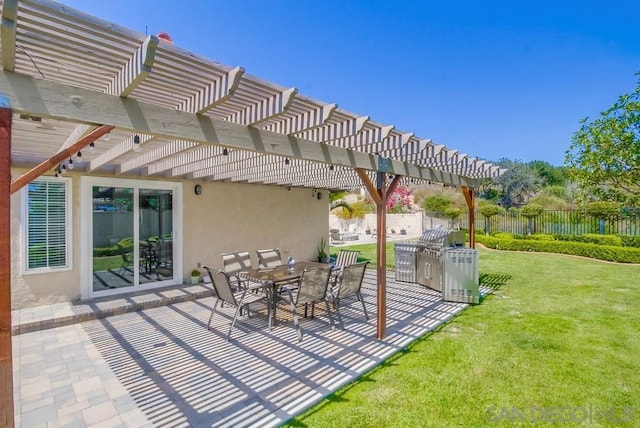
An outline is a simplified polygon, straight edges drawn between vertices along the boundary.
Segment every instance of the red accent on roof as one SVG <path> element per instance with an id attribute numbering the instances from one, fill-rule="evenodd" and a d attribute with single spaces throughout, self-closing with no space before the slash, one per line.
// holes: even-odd
<path id="1" fill-rule="evenodd" d="M 173 41 L 171 37 L 168 33 L 164 32 L 159 32 L 157 36 L 160 39 L 167 42 L 172 43 L 173 43 Z"/>

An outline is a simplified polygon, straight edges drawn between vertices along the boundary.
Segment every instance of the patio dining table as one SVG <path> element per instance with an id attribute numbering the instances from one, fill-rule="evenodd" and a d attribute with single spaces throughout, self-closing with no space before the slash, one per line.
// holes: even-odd
<path id="1" fill-rule="evenodd" d="M 270 327 L 276 324 L 276 311 L 278 291 L 282 286 L 296 282 L 302 275 L 305 269 L 310 268 L 327 266 L 326 264 L 315 262 L 309 262 L 303 261 L 301 262 L 296 262 L 292 270 L 289 269 L 288 265 L 284 265 L 268 268 L 258 268 L 250 270 L 241 274 L 245 278 L 251 281 L 260 283 L 260 287 L 266 288 L 269 293 L 269 299 L 271 307 L 271 312 Z"/>

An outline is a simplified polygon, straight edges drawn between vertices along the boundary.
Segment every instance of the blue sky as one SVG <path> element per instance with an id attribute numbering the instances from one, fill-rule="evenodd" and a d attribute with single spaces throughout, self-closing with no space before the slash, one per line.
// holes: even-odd
<path id="1" fill-rule="evenodd" d="M 429 1 L 241 0 L 225 1 L 69 0 L 62 3 L 145 34 L 169 33 L 177 46 L 231 66 L 243 66 L 246 72 L 283 86 L 298 88 L 300 93 L 375 120 L 468 154 L 493 161 L 503 158 L 525 161 L 543 160 L 560 167 L 581 118 L 592 117 L 611 106 L 622 93 L 631 92 L 637 85 L 640 66 L 640 1 L 547 1 L 525 2 Z"/>

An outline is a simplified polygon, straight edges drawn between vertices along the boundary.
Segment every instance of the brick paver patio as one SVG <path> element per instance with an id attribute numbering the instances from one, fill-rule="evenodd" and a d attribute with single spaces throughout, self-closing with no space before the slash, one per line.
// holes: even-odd
<path id="1" fill-rule="evenodd" d="M 165 293 L 174 300 L 132 311 L 130 306 L 117 308 L 116 302 L 156 301 L 144 297 L 115 298 L 100 303 L 110 311 L 95 319 L 54 327 L 55 321 L 44 320 L 40 325 L 43 329 L 34 331 L 34 320 L 23 314 L 29 329 L 14 325 L 14 370 L 16 425 L 24 427 L 49 426 L 141 427 L 146 426 L 277 426 L 297 415 L 342 386 L 351 382 L 466 308 L 467 304 L 443 302 L 439 293 L 414 284 L 396 283 L 390 271 L 388 278 L 387 338 L 376 340 L 375 271 L 368 270 L 363 291 L 371 319 L 366 323 L 358 301 L 347 300 L 341 310 L 346 330 L 331 330 L 326 313 L 316 308 L 316 317 L 300 320 L 305 340 L 298 342 L 293 325 L 287 318 L 287 309 L 279 309 L 279 324 L 269 332 L 265 313 L 237 321 L 230 343 L 223 340 L 233 313 L 229 307 L 214 317 L 211 331 L 205 330 L 214 298 L 203 297 L 204 284 L 188 290 Z M 192 296 L 175 301 L 175 295 Z M 21 314 L 15 313 L 14 322 L 21 320 Z M 161 290 L 148 295 L 164 295 Z M 60 307 L 61 314 L 69 310 Z"/>

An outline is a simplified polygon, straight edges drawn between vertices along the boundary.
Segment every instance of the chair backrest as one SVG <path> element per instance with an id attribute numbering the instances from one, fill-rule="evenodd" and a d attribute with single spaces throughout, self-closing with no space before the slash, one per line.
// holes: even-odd
<path id="1" fill-rule="evenodd" d="M 359 292 L 361 287 L 368 262 L 363 262 L 359 263 L 353 264 L 344 267 L 340 280 L 337 297 L 341 299 L 351 296 Z"/>
<path id="2" fill-rule="evenodd" d="M 236 274 L 240 272 L 246 272 L 252 269 L 251 258 L 249 252 L 233 252 L 229 253 L 222 254 L 223 264 L 223 269 L 225 273 L 230 274 Z"/>
<path id="3" fill-rule="evenodd" d="M 277 267 L 282 265 L 282 261 L 280 252 L 278 248 L 257 250 L 256 251 L 258 259 L 259 268 Z"/>
<path id="4" fill-rule="evenodd" d="M 168 263 L 172 262 L 173 254 L 173 250 L 172 241 L 166 240 L 161 240 L 157 243 L 158 259 L 160 263 Z"/>
<path id="5" fill-rule="evenodd" d="M 239 305 L 236 300 L 227 277 L 225 273 L 219 270 L 203 266 L 209 275 L 215 292 L 218 297 L 225 302 L 235 306 Z"/>
<path id="6" fill-rule="evenodd" d="M 357 263 L 357 261 L 360 251 L 348 250 L 340 250 L 336 258 L 335 266 L 341 268 Z"/>
<path id="7" fill-rule="evenodd" d="M 323 300 L 325 298 L 331 273 L 331 266 L 323 266 L 321 267 L 308 268 L 304 270 L 299 283 L 299 287 L 295 303 L 296 305 L 304 303 L 318 302 Z"/>
<path id="8" fill-rule="evenodd" d="M 122 258 L 123 262 L 127 263 L 131 263 L 133 260 L 133 256 L 131 253 L 127 253 L 126 249 L 120 244 L 116 242 L 116 246 L 117 246 Z"/>

